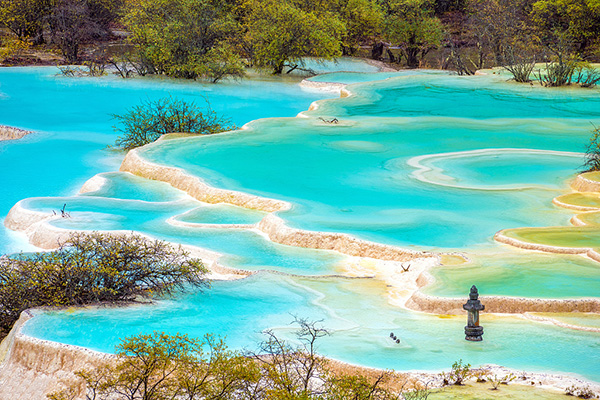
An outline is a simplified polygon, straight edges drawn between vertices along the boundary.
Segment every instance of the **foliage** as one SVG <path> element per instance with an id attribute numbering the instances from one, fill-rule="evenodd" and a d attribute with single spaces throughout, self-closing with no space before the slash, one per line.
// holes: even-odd
<path id="1" fill-rule="evenodd" d="M 44 20 L 51 10 L 52 0 L 0 0 L 0 25 L 9 29 L 21 41 L 32 40 L 34 44 L 39 44 L 43 42 L 43 28 Z"/>
<path id="2" fill-rule="evenodd" d="M 469 4 L 469 10 L 468 27 L 475 38 L 479 47 L 492 54 L 496 65 L 506 65 L 511 63 L 511 58 L 533 58 L 531 52 L 537 51 L 536 45 L 538 41 L 533 30 L 529 15 L 530 2 L 526 0 L 472 0 Z M 507 59 L 507 55 L 512 56 Z"/>
<path id="3" fill-rule="evenodd" d="M 587 386 L 586 387 L 573 385 L 571 386 L 566 388 L 565 390 L 565 394 L 569 396 L 576 396 L 583 399 L 591 399 L 595 397 L 595 393 Z"/>
<path id="4" fill-rule="evenodd" d="M 579 62 L 575 68 L 574 75 L 574 81 L 582 87 L 589 88 L 595 86 L 600 80 L 600 70 L 591 66 L 589 63 L 583 62 Z"/>
<path id="5" fill-rule="evenodd" d="M 383 386 L 390 377 L 390 374 L 382 371 L 375 380 L 370 380 L 361 375 L 348 375 L 334 376 L 328 381 L 329 385 L 326 390 L 328 397 L 334 399 L 379 400 L 395 400 L 403 398 L 413 400 L 426 400 L 427 397 L 416 397 L 415 395 L 419 393 L 419 389 L 403 393 L 403 397 L 386 389 Z"/>
<path id="6" fill-rule="evenodd" d="M 343 23 L 333 14 L 329 12 L 310 12 L 294 7 L 291 3 L 272 0 L 256 0 L 251 10 L 247 23 L 248 31 L 246 39 L 252 48 L 252 60 L 256 65 L 272 68 L 274 74 L 281 74 L 285 66 L 291 64 L 302 65 L 302 57 L 313 57 L 321 60 L 334 58 L 341 55 L 342 38 L 345 32 Z"/>
<path id="7" fill-rule="evenodd" d="M 568 36 L 571 40 L 575 51 L 583 56 L 587 49 L 593 45 L 597 45 L 600 34 L 600 5 L 597 0 L 539 0 L 532 4 L 532 19 L 536 27 L 543 42 L 550 47 L 557 42 L 560 36 Z"/>
<path id="8" fill-rule="evenodd" d="M 584 172 L 596 171 L 600 171 L 600 128 L 594 128 L 591 135 L 589 143 L 586 150 L 584 161 Z"/>
<path id="9" fill-rule="evenodd" d="M 332 2 L 334 6 L 332 10 L 345 25 L 345 33 L 342 39 L 342 45 L 345 54 L 354 54 L 361 44 L 371 44 L 374 38 L 380 35 L 384 18 L 384 14 L 382 8 L 376 1 L 370 0 L 343 0 Z"/>
<path id="10" fill-rule="evenodd" d="M 427 400 L 431 392 L 427 386 L 426 384 L 424 387 L 417 387 L 410 391 L 404 392 L 402 393 L 405 400 Z"/>
<path id="11" fill-rule="evenodd" d="M 267 338 L 260 346 L 260 353 L 242 353 L 228 350 L 223 340 L 212 335 L 206 335 L 201 339 L 194 339 L 182 334 L 170 335 L 164 333 L 142 334 L 122 340 L 116 349 L 116 360 L 92 371 L 80 371 L 76 374 L 85 382 L 86 399 L 105 400 L 117 398 L 126 400 L 143 399 L 196 399 L 249 400 L 272 399 L 303 400 L 397 400 L 401 399 L 426 400 L 429 393 L 426 387 L 404 392 L 405 381 L 396 392 L 385 387 L 397 378 L 393 373 L 383 372 L 371 377 L 355 373 L 336 373 L 323 358 L 315 352 L 315 341 L 329 333 L 316 323 L 297 318 L 295 322 L 299 327 L 297 338 L 300 344 L 295 346 L 278 337 L 272 331 L 266 332 Z M 55 400 L 68 400 L 75 392 L 75 385 L 67 390 L 51 394 L 49 398 Z"/>
<path id="12" fill-rule="evenodd" d="M 60 49 L 67 62 L 73 63 L 78 61 L 80 57 L 79 51 L 82 44 L 93 39 L 103 38 L 109 35 L 109 24 L 116 18 L 116 14 L 120 6 L 120 0 L 54 0 L 52 9 L 47 18 L 52 40 Z"/>
<path id="13" fill-rule="evenodd" d="M 124 134 L 116 139 L 116 147 L 127 150 L 153 142 L 163 135 L 177 132 L 195 134 L 212 134 L 234 129 L 235 125 L 230 125 L 229 121 L 212 110 L 207 100 L 205 109 L 201 108 L 194 103 L 170 97 L 154 100 L 148 100 L 139 105 L 133 107 L 123 114 L 113 116 L 118 120 L 121 127 L 115 129 Z"/>
<path id="14" fill-rule="evenodd" d="M 221 43 L 207 52 L 202 59 L 202 63 L 204 68 L 202 75 L 208 79 L 210 79 L 212 83 L 216 83 L 220 80 L 226 77 L 231 77 L 240 78 L 245 75 L 244 66 L 240 58 L 231 45 L 227 43 Z"/>
<path id="15" fill-rule="evenodd" d="M 439 19 L 433 15 L 433 4 L 428 0 L 395 0 L 390 6 L 391 10 L 391 14 L 387 20 L 385 27 L 385 37 L 393 44 L 399 45 L 409 68 L 415 68 L 419 66 L 420 62 L 427 53 L 440 45 L 443 35 L 443 26 Z"/>
<path id="16" fill-rule="evenodd" d="M 267 337 L 265 341 L 261 343 L 259 353 L 250 353 L 250 357 L 255 359 L 260 366 L 263 379 L 260 383 L 265 396 L 269 398 L 307 398 L 319 393 L 314 393 L 313 386 L 321 387 L 326 379 L 321 373 L 326 367 L 327 361 L 316 352 L 316 341 L 320 338 L 329 334 L 328 331 L 314 322 L 296 318 L 295 322 L 300 328 L 296 336 L 301 343 L 298 347 L 294 347 L 284 340 L 280 338 L 271 330 L 264 332 Z"/>
<path id="17" fill-rule="evenodd" d="M 137 56 L 137 63 L 141 64 L 140 69 L 152 74 L 161 74 L 181 78 L 194 79 L 205 76 L 212 80 L 218 80 L 227 75 L 241 76 L 241 62 L 238 56 L 224 43 L 239 33 L 240 26 L 229 11 L 227 2 L 203 0 L 128 0 L 122 21 L 131 33 L 129 40 L 136 48 Z M 224 66 L 219 63 L 228 64 Z"/>
<path id="18" fill-rule="evenodd" d="M 133 301 L 137 296 L 158 295 L 170 295 L 189 284 L 199 287 L 207 286 L 207 282 L 204 278 L 206 270 L 199 260 L 189 258 L 181 248 L 174 248 L 163 241 L 150 241 L 138 235 L 118 236 L 98 233 L 82 234 L 72 234 L 56 251 L 5 257 L 0 258 L 0 329 L 6 333 L 22 311 L 28 308 L 40 306 L 55 306 L 80 305 L 103 302 Z"/>
<path id="19" fill-rule="evenodd" d="M 510 72 L 513 76 L 513 78 L 516 82 L 525 83 L 531 81 L 530 77 L 535 65 L 535 58 L 530 59 L 517 54 L 512 46 L 508 46 L 505 50 L 503 60 L 504 58 L 503 68 Z"/>
<path id="20" fill-rule="evenodd" d="M 555 87 L 567 85 L 571 83 L 577 64 L 576 60 L 571 59 L 561 62 L 546 63 L 545 74 L 542 74 L 541 69 L 538 73 L 538 78 L 541 85 L 548 87 Z"/>
<path id="21" fill-rule="evenodd" d="M 516 377 L 514 374 L 510 373 L 510 374 L 503 376 L 498 376 L 497 374 L 491 375 L 492 374 L 487 375 L 487 381 L 489 381 L 490 382 L 492 386 L 491 390 L 498 390 L 499 385 L 502 384 L 506 385 L 510 382 L 516 379 Z"/>
<path id="22" fill-rule="evenodd" d="M 0 62 L 7 59 L 17 58 L 21 56 L 24 52 L 30 48 L 30 45 L 26 42 L 20 40 L 14 39 L 5 40 L 3 44 L 4 46 L 0 48 Z"/>
<path id="23" fill-rule="evenodd" d="M 471 376 L 471 364 L 463 364 L 462 359 L 461 359 L 453 363 L 451 371 L 447 374 L 442 372 L 441 376 L 444 385 L 463 385 L 463 382 Z"/>

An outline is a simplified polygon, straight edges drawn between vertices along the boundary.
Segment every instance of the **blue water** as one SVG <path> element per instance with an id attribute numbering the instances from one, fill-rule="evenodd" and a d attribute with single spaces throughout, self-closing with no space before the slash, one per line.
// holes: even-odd
<path id="1" fill-rule="evenodd" d="M 300 78 L 281 80 L 266 78 L 232 82 L 215 85 L 169 79 L 141 78 L 126 80 L 111 76 L 99 78 L 70 78 L 57 75 L 58 69 L 54 67 L 0 68 L 0 124 L 32 130 L 37 132 L 19 141 L 0 141 L 0 181 L 4 187 L 0 194 L 0 216 L 4 216 L 15 203 L 24 198 L 36 196 L 61 196 L 75 194 L 86 180 L 98 173 L 117 170 L 123 157 L 123 153 L 108 151 L 105 146 L 113 144 L 117 136 L 112 127 L 116 121 L 110 115 L 122 113 L 128 108 L 145 100 L 161 98 L 169 95 L 202 104 L 207 97 L 213 109 L 227 116 L 238 126 L 259 118 L 295 115 L 309 106 L 312 101 L 331 96 L 331 94 L 303 89 L 297 85 Z M 6 230 L 3 225 L 0 229 L 0 254 L 20 250 L 25 246 L 22 239 Z"/>
<path id="2" fill-rule="evenodd" d="M 256 350 L 262 331 L 271 328 L 281 337 L 294 341 L 294 315 L 321 321 L 333 334 L 318 341 L 318 351 L 349 362 L 376 367 L 403 370 L 447 370 L 458 358 L 475 365 L 494 363 L 524 370 L 570 372 L 594 380 L 600 379 L 600 364 L 596 362 L 600 345 L 597 335 L 511 318 L 482 315 L 485 339 L 482 343 L 465 342 L 463 332 L 464 318 L 442 318 L 414 313 L 391 306 L 384 300 L 384 286 L 372 280 L 351 280 L 340 278 L 312 280 L 263 273 L 243 281 L 214 282 L 213 287 L 204 293 L 188 293 L 176 299 L 124 308 L 90 309 L 41 313 L 25 325 L 23 332 L 29 335 L 110 352 L 120 337 L 157 330 L 172 333 L 183 332 L 196 336 L 218 331 L 232 348 Z M 389 339 L 389 332 L 394 332 L 401 341 L 398 345 Z"/>
<path id="3" fill-rule="evenodd" d="M 345 232 L 366 239 L 421 249 L 460 250 L 472 255 L 473 263 L 434 270 L 439 282 L 426 290 L 433 295 L 455 296 L 466 293 L 473 282 L 488 294 L 560 298 L 596 295 L 599 279 L 597 265 L 574 257 L 544 255 L 505 248 L 493 242 L 494 232 L 509 227 L 567 225 L 572 212 L 552 206 L 552 198 L 568 190 L 567 182 L 581 166 L 580 152 L 584 150 L 590 133 L 590 121 L 600 125 L 600 91 L 554 90 L 509 84 L 492 77 L 460 77 L 428 72 L 383 74 L 378 82 L 371 66 L 347 61 L 338 70 L 356 67 L 366 75 L 345 72 L 314 80 L 364 83 L 349 86 L 354 96 L 320 102 L 318 109 L 302 113 L 308 118 L 277 118 L 252 122 L 247 130 L 229 134 L 164 141 L 141 149 L 141 155 L 156 163 L 179 167 L 215 186 L 288 201 L 293 209 L 278 213 L 289 225 L 306 229 Z M 24 326 L 26 334 L 110 352 L 120 337 L 157 329 L 199 335 L 210 332 L 226 335 L 232 348 L 255 346 L 263 329 L 271 328 L 292 339 L 291 314 L 322 320 L 334 334 L 322 342 L 322 353 L 347 361 L 379 367 L 418 370 L 447 368 L 459 358 L 474 364 L 495 363 L 521 369 L 572 372 L 600 382 L 599 334 L 572 331 L 513 318 L 483 315 L 487 338 L 483 344 L 465 343 L 462 333 L 463 319 L 422 315 L 388 305 L 385 285 L 374 279 L 347 279 L 335 277 L 352 260 L 337 253 L 277 245 L 253 229 L 198 228 L 198 224 L 254 224 L 266 215 L 262 212 L 226 205 L 207 205 L 165 184 L 114 172 L 101 174 L 106 183 L 98 191 L 75 195 L 82 183 L 96 173 L 116 170 L 123 155 L 105 149 L 114 139 L 109 116 L 144 98 L 156 98 L 168 93 L 193 99 L 208 95 L 214 108 L 229 114 L 237 125 L 265 116 L 292 117 L 315 100 L 332 94 L 301 90 L 298 78 L 252 80 L 210 86 L 170 80 L 68 79 L 54 76 L 51 69 L 1 69 L 0 123 L 41 131 L 20 141 L 0 143 L 0 166 L 11 188 L 0 196 L 1 216 L 19 199 L 24 208 L 50 213 L 66 205 L 71 217 L 52 220 L 52 226 L 78 230 L 134 230 L 165 240 L 207 248 L 224 254 L 220 261 L 225 265 L 264 272 L 242 281 L 216 283 L 205 293 L 193 292 L 145 306 L 43 312 Z M 22 238 L 0 237 L 0 251 L 16 251 L 23 248 Z M 399 347 L 386 339 L 392 330 L 403 340 Z M 337 125 L 324 124 L 319 117 L 340 119 Z M 413 158 L 433 154 L 417 167 Z"/>

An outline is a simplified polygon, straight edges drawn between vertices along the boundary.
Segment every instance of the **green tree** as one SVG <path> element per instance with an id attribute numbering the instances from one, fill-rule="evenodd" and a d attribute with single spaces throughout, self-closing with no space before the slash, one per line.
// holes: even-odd
<path id="1" fill-rule="evenodd" d="M 340 19 L 345 25 L 345 34 L 343 38 L 343 48 L 345 54 L 354 54 L 361 44 L 370 44 L 380 35 L 384 19 L 384 14 L 382 9 L 377 2 L 370 0 L 340 0 L 336 2 L 334 10 Z"/>
<path id="2" fill-rule="evenodd" d="M 303 57 L 313 57 L 321 60 L 334 58 L 341 55 L 342 38 L 345 31 L 343 23 L 331 12 L 311 12 L 302 10 L 287 1 L 265 0 L 259 0 L 254 3 L 247 21 L 247 39 L 253 50 L 252 58 L 256 65 L 272 68 L 274 74 L 281 74 L 286 65 L 293 69 L 303 64 Z"/>
<path id="3" fill-rule="evenodd" d="M 216 83 L 220 80 L 226 77 L 240 78 L 245 75 L 245 67 L 241 59 L 233 47 L 233 46 L 226 42 L 223 42 L 212 48 L 201 58 L 202 68 L 202 75 L 211 81 L 212 83 Z"/>
<path id="4" fill-rule="evenodd" d="M 201 108 L 194 103 L 170 97 L 166 97 L 154 101 L 148 100 L 137 106 L 133 107 L 122 115 L 113 115 L 119 121 L 119 126 L 115 126 L 115 130 L 124 133 L 116 139 L 116 147 L 127 150 L 153 142 L 163 135 L 170 133 L 212 134 L 235 129 L 235 126 L 230 124 L 229 120 L 217 114 L 210 106 L 208 101 L 205 108 Z"/>
<path id="5" fill-rule="evenodd" d="M 76 372 L 86 383 L 86 398 L 98 400 L 118 399 L 127 400 L 160 400 L 164 399 L 213 400 L 242 399 L 241 395 L 245 386 L 250 386 L 257 380 L 257 367 L 253 361 L 227 349 L 223 340 L 207 334 L 201 339 L 190 338 L 183 334 L 169 335 L 159 331 L 152 334 L 142 334 L 125 339 L 116 347 L 117 363 L 107 364 L 95 370 Z M 74 388 L 51 394 L 49 399 L 62 400 L 70 399 Z"/>
<path id="6" fill-rule="evenodd" d="M 28 308 L 40 306 L 54 306 L 81 305 L 100 302 L 112 302 L 131 301 L 138 296 L 161 295 L 170 295 L 182 289 L 187 285 L 205 287 L 208 283 L 204 277 L 206 270 L 200 260 L 192 259 L 180 248 L 175 248 L 162 241 L 151 241 L 137 235 L 119 236 L 98 233 L 82 234 L 73 235 L 55 251 L 0 258 L 0 329 L 6 334 L 22 311 Z"/>
<path id="7" fill-rule="evenodd" d="M 345 29 L 345 33 L 342 40 L 344 54 L 351 54 L 355 52 L 360 44 L 372 42 L 380 33 L 382 26 L 384 14 L 382 8 L 376 0 L 293 0 L 292 3 L 295 7 L 303 11 L 313 13 L 317 15 L 327 12 L 337 17 L 344 25 Z"/>
<path id="8" fill-rule="evenodd" d="M 584 160 L 584 172 L 600 171 L 600 128 L 594 128 L 594 129 L 590 138 L 590 141 L 587 147 Z"/>
<path id="9" fill-rule="evenodd" d="M 584 56 L 586 52 L 589 48 L 594 48 L 599 45 L 600 31 L 600 0 L 540 0 L 532 4 L 532 15 L 533 21 L 543 42 L 552 50 L 555 43 L 560 40 L 564 41 L 566 36 L 570 40 L 574 51 Z"/>
<path id="10" fill-rule="evenodd" d="M 399 46 L 409 68 L 415 68 L 419 66 L 421 61 L 426 54 L 440 45 L 443 37 L 443 26 L 439 19 L 433 15 L 433 4 L 427 0 L 397 0 L 390 4 L 390 10 L 391 14 L 386 21 L 385 31 L 385 35 L 390 42 Z"/>
<path id="11" fill-rule="evenodd" d="M 43 31 L 44 21 L 51 9 L 52 4 L 52 0 L 0 0 L 0 26 L 4 26 L 17 36 L 21 41 L 30 40 L 35 44 L 40 44 L 44 42 Z"/>
<path id="12" fill-rule="evenodd" d="M 135 46 L 139 61 L 147 72 L 153 74 L 162 74 L 175 77 L 193 79 L 206 76 L 213 81 L 218 80 L 227 75 L 241 76 L 241 60 L 225 42 L 239 35 L 240 26 L 230 11 L 233 6 L 230 2 L 223 2 L 215 0 L 128 0 L 122 21 L 130 32 L 129 41 Z M 226 68 L 215 66 L 217 62 L 226 62 Z M 216 56 L 224 57 L 217 61 Z"/>

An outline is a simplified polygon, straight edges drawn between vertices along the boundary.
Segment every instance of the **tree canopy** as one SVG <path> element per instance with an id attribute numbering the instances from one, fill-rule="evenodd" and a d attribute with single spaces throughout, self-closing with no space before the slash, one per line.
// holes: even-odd
<path id="1" fill-rule="evenodd" d="M 281 74 L 286 64 L 302 64 L 302 57 L 312 57 L 320 59 L 330 59 L 341 55 L 342 38 L 345 32 L 345 27 L 336 16 L 329 12 L 308 11 L 298 8 L 286 1 L 270 0 L 257 0 L 251 10 L 247 23 L 248 29 L 247 38 L 253 49 L 252 58 L 256 65 L 272 68 L 275 74 Z"/>
<path id="2" fill-rule="evenodd" d="M 215 112 L 207 101 L 204 108 L 199 107 L 196 103 L 170 97 L 166 97 L 156 100 L 148 100 L 139 105 L 133 107 L 121 115 L 113 115 L 119 122 L 115 129 L 123 134 L 116 139 L 116 146 L 121 149 L 128 150 L 153 142 L 163 135 L 170 133 L 212 134 L 234 129 L 234 125 L 230 124 L 229 120 Z"/>
<path id="3" fill-rule="evenodd" d="M 0 25 L 3 25 L 16 35 L 21 40 L 31 40 L 37 44 L 43 42 L 43 28 L 45 20 L 52 8 L 52 0 L 0 0 Z"/>
<path id="4" fill-rule="evenodd" d="M 78 233 L 71 236 L 56 251 L 0 257 L 0 329 L 5 335 L 24 309 L 33 307 L 48 306 L 82 305 L 100 302 L 117 302 L 134 300 L 137 296 L 162 295 L 170 295 L 182 289 L 187 285 L 206 287 L 208 282 L 205 278 L 206 270 L 200 260 L 190 258 L 185 251 L 161 241 L 152 241 L 137 235 L 120 236 L 98 233 Z"/>
<path id="5" fill-rule="evenodd" d="M 220 79 L 224 74 L 223 70 L 215 71 L 215 67 L 209 67 L 217 54 L 224 55 L 228 63 L 229 72 L 234 75 L 241 75 L 243 69 L 234 53 L 229 52 L 224 43 L 241 28 L 229 12 L 228 3 L 224 2 L 204 0 L 128 0 L 122 21 L 131 34 L 129 40 L 135 47 L 139 61 L 148 73 L 161 74 L 182 78 L 196 78 L 205 76 Z"/>
<path id="6" fill-rule="evenodd" d="M 532 19 L 544 44 L 551 47 L 561 40 L 561 36 L 568 38 L 575 51 L 581 54 L 585 53 L 592 44 L 598 45 L 600 40 L 600 0 L 540 0 L 532 4 Z"/>
<path id="7" fill-rule="evenodd" d="M 414 68 L 419 66 L 419 63 L 428 52 L 440 45 L 443 37 L 443 27 L 439 19 L 433 15 L 434 10 L 431 2 L 427 0 L 395 0 L 389 4 L 390 14 L 387 21 L 385 29 L 385 37 L 393 44 L 399 45 L 409 67 Z"/>

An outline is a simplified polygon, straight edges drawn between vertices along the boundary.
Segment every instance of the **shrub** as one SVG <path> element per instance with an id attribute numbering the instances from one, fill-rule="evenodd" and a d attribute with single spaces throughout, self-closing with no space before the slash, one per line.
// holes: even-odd
<path id="1" fill-rule="evenodd" d="M 595 128 L 592 132 L 589 143 L 587 147 L 584 159 L 584 172 L 596 171 L 600 171 L 600 128 Z"/>
<path id="2" fill-rule="evenodd" d="M 582 387 L 573 385 L 565 389 L 565 394 L 569 396 L 576 396 L 583 399 L 590 399 L 595 397 L 595 393 L 588 387 Z"/>
<path id="3" fill-rule="evenodd" d="M 234 129 L 229 120 L 217 114 L 206 100 L 206 107 L 202 109 L 194 103 L 170 97 L 166 97 L 154 101 L 148 100 L 139 105 L 132 108 L 122 115 L 114 115 L 121 126 L 114 129 L 124 134 L 116 139 L 116 147 L 128 150 L 153 142 L 165 134 L 178 132 L 194 134 L 212 134 Z"/>
<path id="4" fill-rule="evenodd" d="M 189 258 L 186 252 L 161 241 L 150 241 L 138 235 L 119 236 L 97 233 L 85 234 L 81 233 L 73 235 L 55 251 L 0 258 L 0 329 L 6 334 L 22 311 L 28 308 L 42 306 L 61 306 L 90 304 L 100 302 L 114 302 L 133 301 L 137 296 L 162 295 L 170 295 L 182 289 L 188 284 L 198 287 L 205 287 L 208 283 L 204 277 L 206 270 L 200 260 Z"/>
<path id="5" fill-rule="evenodd" d="M 575 60 L 568 60 L 564 62 L 560 61 L 546 64 L 545 74 L 538 70 L 538 78 L 541 85 L 548 87 L 555 87 L 567 85 L 570 85 L 574 74 L 577 63 Z"/>
<path id="6" fill-rule="evenodd" d="M 579 63 L 575 69 L 575 74 L 574 81 L 580 85 L 581 87 L 590 88 L 596 85 L 600 80 L 600 70 L 594 68 L 588 63 Z"/>
<path id="7" fill-rule="evenodd" d="M 498 388 L 500 384 L 504 384 L 506 385 L 510 382 L 516 379 L 516 377 L 514 374 L 510 373 L 510 374 L 503 376 L 498 376 L 497 374 L 491 375 L 490 373 L 487 377 L 487 379 L 491 384 L 491 390 L 498 390 Z"/>
<path id="8" fill-rule="evenodd" d="M 443 372 L 441 375 L 442 380 L 444 385 L 462 385 L 464 381 L 470 377 L 471 373 L 470 364 L 463 364 L 462 359 L 461 359 L 453 363 L 451 371 L 447 374 Z"/>
<path id="9" fill-rule="evenodd" d="M 516 52 L 514 48 L 509 46 L 504 52 L 503 56 L 504 62 L 503 68 L 510 72 L 513 76 L 513 78 L 516 82 L 525 83 L 530 82 L 530 77 L 535 65 L 535 57 L 528 57 Z"/>

